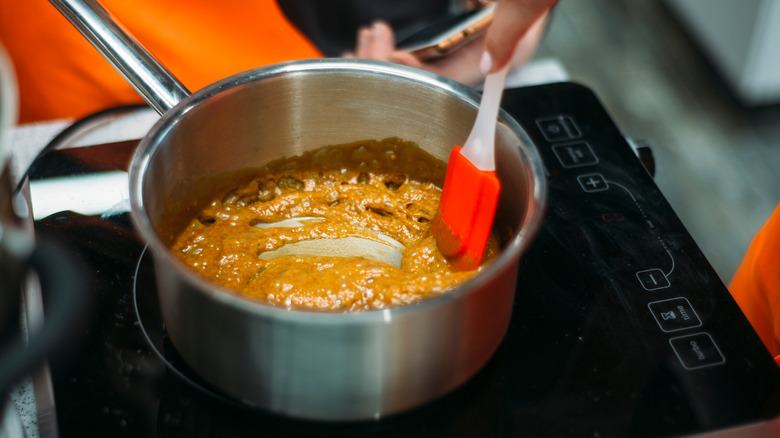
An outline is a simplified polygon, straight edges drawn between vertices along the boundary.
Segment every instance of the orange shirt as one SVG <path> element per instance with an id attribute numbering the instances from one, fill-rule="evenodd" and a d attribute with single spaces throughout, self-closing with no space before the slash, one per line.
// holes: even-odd
<path id="1" fill-rule="evenodd" d="M 192 92 L 219 79 L 256 67 L 284 61 L 320 57 L 320 53 L 286 18 L 273 0 L 232 1 L 196 0 L 101 0 L 100 4 Z M 20 123 L 60 118 L 77 118 L 105 108 L 122 104 L 143 102 L 142 98 L 59 12 L 46 0 L 4 2 L 0 10 L 0 40 L 9 53 L 17 74 L 20 102 Z"/>
<path id="2" fill-rule="evenodd" d="M 753 239 L 729 287 L 731 293 L 766 346 L 780 365 L 780 205 L 778 205 L 770 217 Z"/>

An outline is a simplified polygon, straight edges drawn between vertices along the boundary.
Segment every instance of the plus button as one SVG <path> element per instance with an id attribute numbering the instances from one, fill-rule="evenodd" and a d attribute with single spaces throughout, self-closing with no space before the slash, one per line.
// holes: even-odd
<path id="1" fill-rule="evenodd" d="M 608 184 L 602 175 L 597 173 L 592 174 L 587 174 L 578 176 L 577 179 L 582 189 L 587 192 L 594 192 L 606 190 L 609 188 Z"/>

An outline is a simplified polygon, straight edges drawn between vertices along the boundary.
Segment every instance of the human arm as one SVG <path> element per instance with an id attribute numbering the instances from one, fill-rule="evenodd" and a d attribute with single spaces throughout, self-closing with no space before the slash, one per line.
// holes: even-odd
<path id="1" fill-rule="evenodd" d="M 780 268 L 778 268 L 778 258 L 780 254 L 780 203 L 754 237 L 741 263 L 729 285 L 730 292 L 772 355 L 780 362 Z"/>

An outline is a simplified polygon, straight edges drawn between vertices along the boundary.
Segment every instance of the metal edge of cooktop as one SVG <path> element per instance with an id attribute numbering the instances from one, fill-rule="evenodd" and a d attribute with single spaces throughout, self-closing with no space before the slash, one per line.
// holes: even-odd
<path id="1" fill-rule="evenodd" d="M 17 395 L 14 401 L 21 418 L 27 438 L 57 438 L 59 434 L 57 424 L 56 409 L 52 377 L 48 361 L 47 361 L 31 372 L 30 376 L 18 386 Z M 38 278 L 34 273 L 30 272 L 24 280 L 22 295 L 22 328 L 25 336 L 31 336 L 44 322 L 44 315 L 42 291 Z M 17 212 L 22 216 L 24 232 L 34 239 L 35 234 L 33 217 L 31 213 L 31 200 L 28 183 L 24 182 L 20 187 L 15 201 Z"/>
<path id="2" fill-rule="evenodd" d="M 15 208 L 23 223 L 23 232 L 34 238 L 34 217 L 33 199 L 26 171 L 38 156 L 60 138 L 57 148 L 81 147 L 100 144 L 108 140 L 131 137 L 140 139 L 156 119 L 143 108 L 128 108 L 118 114 L 107 114 L 68 132 L 73 125 L 62 121 L 38 124 L 20 127 L 12 132 L 13 163 L 15 170 L 14 176 L 17 184 Z M 24 428 L 22 437 L 31 438 L 57 438 L 59 434 L 52 377 L 48 362 L 46 362 L 37 369 L 32 371 L 29 377 L 17 386 L 13 402 L 8 405 L 14 407 Z M 42 293 L 39 282 L 34 274 L 30 274 L 25 280 L 22 293 L 22 328 L 24 333 L 31 333 L 44 321 Z M 63 139 L 59 137 L 68 133 Z"/>

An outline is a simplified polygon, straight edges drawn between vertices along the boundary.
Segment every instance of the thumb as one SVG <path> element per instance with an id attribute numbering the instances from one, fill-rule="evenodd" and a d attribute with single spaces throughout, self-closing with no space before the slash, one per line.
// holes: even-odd
<path id="1" fill-rule="evenodd" d="M 493 20 L 486 34 L 485 49 L 480 62 L 480 71 L 484 74 L 492 73 L 504 67 L 510 60 L 517 44 L 534 24 L 542 17 L 556 4 L 558 0 L 499 0 L 495 10 Z"/>

